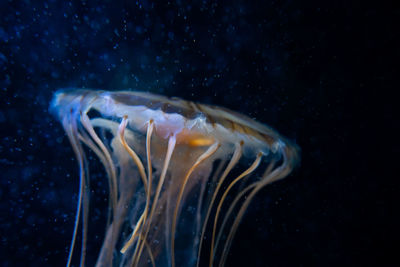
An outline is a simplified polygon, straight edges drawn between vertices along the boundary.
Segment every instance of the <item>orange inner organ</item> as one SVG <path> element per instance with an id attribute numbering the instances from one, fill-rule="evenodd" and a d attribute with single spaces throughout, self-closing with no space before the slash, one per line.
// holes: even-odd
<path id="1" fill-rule="evenodd" d="M 212 145 L 215 141 L 211 136 L 200 133 L 195 131 L 191 131 L 186 129 L 183 129 L 176 137 L 177 144 L 184 144 L 195 147 L 204 146 L 208 146 Z"/>

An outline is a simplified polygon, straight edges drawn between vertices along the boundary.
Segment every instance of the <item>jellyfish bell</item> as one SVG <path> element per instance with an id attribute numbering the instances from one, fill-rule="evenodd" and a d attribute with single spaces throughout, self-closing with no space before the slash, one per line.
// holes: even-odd
<path id="1" fill-rule="evenodd" d="M 80 171 L 80 185 L 75 224 L 67 265 L 70 266 L 77 246 L 78 227 L 82 223 L 82 234 L 80 264 L 85 265 L 87 243 L 90 238 L 87 233 L 90 226 L 89 160 L 85 157 L 88 149 L 95 153 L 104 167 L 109 187 L 109 211 L 102 246 L 98 254 L 96 266 L 224 266 L 232 240 L 246 209 L 257 192 L 266 185 L 287 176 L 298 162 L 298 149 L 274 130 L 247 117 L 223 108 L 142 92 L 124 91 L 63 90 L 55 93 L 50 109 L 62 123 L 76 156 Z"/>

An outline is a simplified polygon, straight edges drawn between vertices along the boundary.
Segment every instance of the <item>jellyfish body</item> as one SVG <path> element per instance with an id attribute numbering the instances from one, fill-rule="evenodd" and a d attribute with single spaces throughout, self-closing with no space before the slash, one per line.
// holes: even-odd
<path id="1" fill-rule="evenodd" d="M 221 108 L 147 93 L 127 91 L 114 92 L 83 90 L 64 90 L 56 93 L 51 105 L 51 110 L 62 123 L 76 155 L 80 170 L 80 186 L 74 232 L 67 265 L 70 265 L 75 250 L 79 223 L 82 223 L 81 265 L 85 264 L 87 234 L 90 224 L 89 211 L 89 163 L 84 153 L 88 148 L 95 153 L 103 165 L 108 179 L 109 193 L 109 212 L 102 246 L 95 266 L 201 266 L 224 266 L 232 240 L 246 209 L 257 192 L 266 185 L 287 176 L 298 162 L 298 149 L 272 129 L 240 114 Z"/>

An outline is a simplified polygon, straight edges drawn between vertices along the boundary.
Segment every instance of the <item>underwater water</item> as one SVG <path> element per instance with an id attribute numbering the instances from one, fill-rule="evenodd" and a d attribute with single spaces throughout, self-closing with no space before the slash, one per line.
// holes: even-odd
<path id="1" fill-rule="evenodd" d="M 386 168 L 377 171 L 376 156 L 384 154 L 378 134 L 385 125 L 394 125 L 393 98 L 385 100 L 384 108 L 377 107 L 381 93 L 397 76 L 387 61 L 399 53 L 392 52 L 397 46 L 392 16 L 397 9 L 345 1 L 324 2 L 316 1 L 159 1 L 22 1 L 5 0 L 0 3 L 0 266 L 63 266 L 67 264 L 74 225 L 79 188 L 79 171 L 74 153 L 60 123 L 48 110 L 54 93 L 61 88 L 80 88 L 110 90 L 133 90 L 178 97 L 199 103 L 222 106 L 246 115 L 272 127 L 301 148 L 301 163 L 287 178 L 264 188 L 254 198 L 239 227 L 228 256 L 226 266 L 360 266 L 366 264 L 391 266 L 391 244 L 398 238 L 397 221 L 392 219 L 397 187 L 392 184 L 393 173 Z M 93 153 L 88 152 L 92 189 L 86 265 L 94 266 L 103 241 L 108 203 L 108 185 L 102 165 Z M 73 266 L 79 266 L 79 245 L 73 259 Z M 385 131 L 387 139 L 392 138 L 392 131 Z M 200 266 L 208 266 L 206 259 Z"/>

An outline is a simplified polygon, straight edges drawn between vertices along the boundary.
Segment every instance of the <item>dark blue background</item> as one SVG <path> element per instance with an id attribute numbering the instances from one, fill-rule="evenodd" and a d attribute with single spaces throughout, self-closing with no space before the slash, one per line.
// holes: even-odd
<path id="1" fill-rule="evenodd" d="M 72 232 L 77 189 L 77 165 L 60 124 L 48 112 L 49 102 L 56 88 L 79 87 L 114 90 L 125 89 L 148 91 L 231 108 L 272 126 L 299 145 L 302 150 L 301 166 L 288 178 L 262 190 L 247 213 L 236 237 L 227 266 L 395 266 L 393 244 L 399 237 L 396 203 L 400 189 L 395 180 L 396 172 L 392 170 L 398 158 L 396 143 L 398 123 L 393 107 L 397 100 L 389 95 L 400 77 L 393 65 L 399 62 L 399 8 L 379 2 L 353 1 L 247 1 L 195 2 L 177 1 L 153 3 L 146 1 L 4 1 L 0 1 L 0 213 L 0 266 L 61 266 L 65 264 Z"/>

